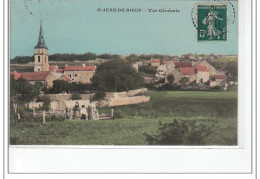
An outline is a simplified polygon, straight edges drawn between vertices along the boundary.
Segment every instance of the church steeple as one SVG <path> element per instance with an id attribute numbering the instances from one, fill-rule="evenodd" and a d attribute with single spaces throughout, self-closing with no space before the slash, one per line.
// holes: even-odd
<path id="1" fill-rule="evenodd" d="M 38 43 L 34 48 L 43 48 L 48 49 L 48 48 L 45 43 L 43 34 L 42 21 L 41 21 L 39 34 Z"/>
<path id="2" fill-rule="evenodd" d="M 42 23 L 41 21 L 39 36 L 38 40 L 38 44 L 34 47 L 34 52 L 35 50 L 34 56 L 35 62 L 34 67 L 34 71 L 49 71 L 48 56 L 48 49 L 45 43 L 43 33 Z"/>

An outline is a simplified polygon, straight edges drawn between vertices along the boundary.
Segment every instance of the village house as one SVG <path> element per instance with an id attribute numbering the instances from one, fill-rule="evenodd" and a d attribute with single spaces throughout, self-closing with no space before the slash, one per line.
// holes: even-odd
<path id="1" fill-rule="evenodd" d="M 73 82 L 82 83 L 91 83 L 91 81 L 94 75 L 96 70 L 96 66 L 85 66 L 85 64 L 81 65 L 83 66 L 70 66 L 66 65 L 66 67 L 64 69 L 64 74 L 71 78 Z"/>
<path id="2" fill-rule="evenodd" d="M 159 67 L 160 65 L 160 59 L 151 59 L 151 66 L 154 67 Z"/>
<path id="3" fill-rule="evenodd" d="M 60 80 L 71 81 L 71 79 L 69 77 L 62 74 L 49 71 L 45 71 L 43 72 L 25 72 L 21 73 L 15 72 L 11 72 L 11 74 L 14 78 L 15 80 L 22 79 L 23 79 L 27 81 L 31 84 L 36 84 L 34 83 L 38 82 L 42 83 L 44 88 L 51 88 L 53 85 L 53 81 L 56 80 Z"/>
<path id="4" fill-rule="evenodd" d="M 189 82 L 194 82 L 192 81 L 196 80 L 196 71 L 195 67 L 180 67 L 180 71 L 183 76 L 189 78 Z"/>
<path id="5" fill-rule="evenodd" d="M 195 66 L 197 74 L 196 75 L 196 83 L 205 83 L 205 82 L 209 81 L 209 72 L 206 66 L 202 65 L 197 65 Z"/>
<path id="6" fill-rule="evenodd" d="M 225 76 L 227 75 L 215 75 L 213 80 L 210 80 L 210 85 L 211 87 L 218 86 L 224 86 L 226 82 L 227 77 Z"/>

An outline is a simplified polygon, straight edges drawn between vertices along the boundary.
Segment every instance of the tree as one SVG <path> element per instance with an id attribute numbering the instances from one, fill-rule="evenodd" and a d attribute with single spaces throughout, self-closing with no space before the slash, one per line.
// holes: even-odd
<path id="1" fill-rule="evenodd" d="M 111 92 L 115 92 L 131 90 L 139 88 L 142 86 L 143 82 L 142 78 L 138 72 L 132 68 L 130 63 L 123 60 L 111 60 L 104 63 L 97 67 L 97 70 L 93 78 L 93 85 L 96 91 Z"/>
<path id="2" fill-rule="evenodd" d="M 175 78 L 174 77 L 173 75 L 169 75 L 167 76 L 167 80 L 171 85 L 173 83 Z"/>
<path id="3" fill-rule="evenodd" d="M 31 101 L 39 95 L 41 86 L 37 82 L 35 85 L 31 84 L 27 81 L 21 78 L 17 80 L 14 79 L 13 76 L 11 76 L 10 81 L 10 91 L 11 97 L 15 98 L 18 102 L 22 102 L 22 103 L 26 102 L 30 102 Z"/>
<path id="4" fill-rule="evenodd" d="M 67 81 L 61 80 L 54 80 L 53 82 L 53 86 L 50 90 L 50 92 L 55 93 L 60 93 L 69 92 L 69 83 Z"/>
<path id="5" fill-rule="evenodd" d="M 185 84 L 189 83 L 189 78 L 188 77 L 184 77 L 179 81 L 183 84 Z"/>

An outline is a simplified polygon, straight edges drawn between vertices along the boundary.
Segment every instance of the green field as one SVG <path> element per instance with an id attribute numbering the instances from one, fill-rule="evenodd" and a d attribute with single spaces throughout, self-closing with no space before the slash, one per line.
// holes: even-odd
<path id="1" fill-rule="evenodd" d="M 20 122 L 10 121 L 10 140 L 11 144 L 26 144 L 33 145 L 37 144 L 60 145 L 146 145 L 149 143 L 145 139 L 144 132 L 153 133 L 157 130 L 159 120 L 164 123 L 173 122 L 174 119 L 183 120 L 190 122 L 196 122 L 197 125 L 204 124 L 212 128 L 212 133 L 207 137 L 205 145 L 236 145 L 237 141 L 237 91 L 221 92 L 211 92 L 171 91 L 167 92 L 163 91 L 152 91 L 147 94 L 151 97 L 150 102 L 136 105 L 124 106 L 114 108 L 115 114 L 115 120 L 99 121 L 64 121 L 48 122 L 45 124 L 25 120 Z M 110 108 L 99 109 L 99 113 L 110 113 Z"/>

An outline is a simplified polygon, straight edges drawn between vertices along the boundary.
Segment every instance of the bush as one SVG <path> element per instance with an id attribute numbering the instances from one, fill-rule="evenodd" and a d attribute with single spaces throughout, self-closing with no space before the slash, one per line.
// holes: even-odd
<path id="1" fill-rule="evenodd" d="M 92 100 L 95 101 L 103 100 L 105 98 L 106 94 L 106 93 L 102 91 L 98 91 L 97 94 L 96 92 Z"/>
<path id="2" fill-rule="evenodd" d="M 72 94 L 71 99 L 74 100 L 78 100 L 82 99 L 80 94 Z"/>
<path id="3" fill-rule="evenodd" d="M 164 123 L 159 122 L 159 126 L 157 129 L 157 133 L 155 134 L 150 134 L 144 133 L 147 142 L 151 145 L 202 145 L 207 143 L 207 138 L 212 132 L 212 130 L 213 126 L 211 126 L 193 121 L 189 122 L 189 123 L 185 121 L 177 121 L 175 118 L 173 123 L 168 123 L 162 124 Z"/>

